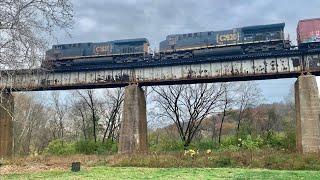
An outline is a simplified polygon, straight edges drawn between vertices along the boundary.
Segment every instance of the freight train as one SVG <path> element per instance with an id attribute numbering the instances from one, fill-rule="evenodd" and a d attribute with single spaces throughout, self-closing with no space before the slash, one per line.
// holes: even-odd
<path id="1" fill-rule="evenodd" d="M 284 23 L 250 26 L 221 31 L 211 31 L 181 34 L 168 35 L 164 41 L 160 42 L 159 48 L 159 52 L 154 53 L 150 53 L 149 48 L 149 43 L 146 38 L 142 38 L 119 40 L 97 43 L 88 43 L 64 44 L 54 45 L 51 49 L 46 52 L 46 58 L 42 63 L 42 67 L 47 68 L 55 68 L 81 66 L 96 65 L 128 64 L 132 62 L 165 61 L 183 59 L 188 59 L 192 60 L 198 57 L 205 58 L 215 56 L 238 55 L 266 52 L 285 51 L 291 49 L 290 41 L 284 37 Z M 300 20 L 297 27 L 297 40 L 299 49 L 320 48 L 320 18 L 316 19 Z"/>

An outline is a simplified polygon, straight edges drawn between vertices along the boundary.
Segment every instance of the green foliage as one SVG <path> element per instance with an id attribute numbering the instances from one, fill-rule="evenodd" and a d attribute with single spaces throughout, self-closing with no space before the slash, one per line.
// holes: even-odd
<path id="1" fill-rule="evenodd" d="M 271 131 L 268 132 L 267 135 L 264 136 L 264 144 L 269 147 L 271 147 L 277 149 L 283 149 L 292 151 L 295 150 L 296 138 L 295 131 L 291 131 L 288 131 L 280 133 L 275 133 Z"/>
<path id="2" fill-rule="evenodd" d="M 252 138 L 252 136 L 251 135 L 247 135 L 245 139 L 239 139 L 239 144 L 242 148 L 247 149 L 252 151 L 253 150 L 257 150 L 261 148 L 263 144 L 263 139 L 259 136 L 255 137 L 257 138 Z"/>
<path id="3" fill-rule="evenodd" d="M 270 132 L 266 135 L 262 136 L 258 135 L 248 135 L 242 134 L 241 138 L 237 139 L 234 135 L 230 136 L 224 136 L 221 142 L 220 147 L 217 142 L 210 139 L 202 139 L 198 141 L 193 142 L 189 145 L 188 149 L 193 149 L 201 151 L 205 151 L 209 149 L 211 150 L 224 151 L 238 151 L 242 149 L 246 150 L 255 151 L 265 147 L 268 148 L 272 148 L 281 150 L 286 149 L 284 150 L 295 151 L 295 131 L 289 131 L 288 132 L 276 133 Z M 149 137 L 149 145 L 151 151 L 160 152 L 175 152 L 180 151 L 184 151 L 183 142 L 178 139 L 174 139 L 166 135 L 161 135 L 155 136 L 155 134 L 151 134 Z"/>
<path id="4" fill-rule="evenodd" d="M 149 146 L 151 151 L 163 152 L 180 151 L 184 150 L 183 142 L 180 140 L 174 139 L 166 135 L 158 136 L 156 134 L 152 134 L 150 135 L 149 136 L 149 140 L 148 138 Z"/>
<path id="5" fill-rule="evenodd" d="M 49 154 L 56 155 L 69 155 L 74 154 L 76 153 L 75 148 L 75 144 L 73 143 L 69 143 L 62 141 L 64 140 L 56 139 L 58 140 L 54 140 L 49 143 L 48 147 L 47 147 L 45 152 Z"/>
<path id="6" fill-rule="evenodd" d="M 219 150 L 220 151 L 238 151 L 240 148 L 240 146 L 236 137 L 234 136 L 226 136 L 221 142 L 221 144 Z"/>
<path id="7" fill-rule="evenodd" d="M 289 130 L 287 131 L 286 132 L 286 133 L 284 141 L 284 148 L 286 148 L 288 150 L 294 151 L 296 147 L 296 134 L 295 130 Z"/>
<path id="8" fill-rule="evenodd" d="M 210 140 L 212 139 L 202 139 L 204 140 L 197 141 L 191 144 L 190 147 L 193 149 L 197 149 L 201 151 L 205 151 L 209 149 L 213 150 L 214 149 L 218 149 L 219 147 L 218 143 L 215 141 Z"/>
<path id="9" fill-rule="evenodd" d="M 227 147 L 231 145 L 234 146 L 238 144 L 238 141 L 236 137 L 234 136 L 226 136 L 222 139 L 221 143 L 221 147 Z"/>
<path id="10" fill-rule="evenodd" d="M 265 144 L 273 148 L 280 148 L 278 147 L 282 148 L 283 146 L 283 142 L 284 136 L 283 132 L 282 134 L 278 133 L 274 133 L 271 131 L 270 130 L 264 138 L 265 140 Z"/>
<path id="11" fill-rule="evenodd" d="M 52 141 L 51 141 L 46 149 L 46 153 L 53 155 L 68 155 L 80 153 L 81 154 L 99 154 L 116 153 L 118 149 L 117 147 L 117 143 L 113 142 L 109 140 L 103 143 L 104 142 L 99 141 L 95 143 L 94 141 L 82 140 L 75 142 L 76 143 L 65 142 L 61 140 L 54 140 Z"/>
<path id="12" fill-rule="evenodd" d="M 95 142 L 91 140 L 81 140 L 75 143 L 75 148 L 76 152 L 84 154 L 104 154 L 117 151 L 117 144 L 109 140 L 105 142 L 100 142 L 102 141 Z"/>

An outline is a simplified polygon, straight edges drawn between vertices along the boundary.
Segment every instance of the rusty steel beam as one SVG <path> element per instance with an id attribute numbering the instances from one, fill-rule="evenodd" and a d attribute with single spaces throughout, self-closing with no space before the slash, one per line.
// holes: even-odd
<path id="1" fill-rule="evenodd" d="M 263 79 L 271 79 L 296 77 L 307 70 L 316 75 L 320 73 L 320 54 L 313 55 L 280 57 L 252 59 L 247 59 L 235 61 L 219 62 L 207 62 L 195 64 L 181 65 L 171 65 L 155 67 L 144 67 L 116 69 L 78 71 L 58 72 L 43 71 L 41 70 L 0 72 L 0 89 L 10 89 L 14 91 L 57 90 L 93 88 L 104 88 L 123 87 L 129 84 L 135 83 L 144 86 L 177 84 L 188 83 L 211 82 L 239 81 Z"/>

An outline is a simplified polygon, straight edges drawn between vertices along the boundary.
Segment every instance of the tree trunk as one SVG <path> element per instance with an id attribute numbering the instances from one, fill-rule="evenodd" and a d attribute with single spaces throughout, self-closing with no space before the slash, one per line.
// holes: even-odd
<path id="1" fill-rule="evenodd" d="M 241 107 L 238 118 L 237 130 L 236 134 L 237 140 L 239 137 L 240 127 L 242 116 L 242 112 L 243 114 L 242 110 L 243 111 Z"/>
<path id="2" fill-rule="evenodd" d="M 226 104 L 223 112 L 223 115 L 221 120 L 221 124 L 219 130 L 219 137 L 218 142 L 220 145 L 221 141 L 221 137 L 223 125 L 226 114 Z"/>
<path id="3" fill-rule="evenodd" d="M 216 127 L 215 129 L 216 122 L 216 118 L 215 120 L 214 115 L 212 118 L 213 122 L 212 131 L 212 135 L 211 140 L 214 141 L 214 139 L 216 136 Z"/>
<path id="4" fill-rule="evenodd" d="M 94 141 L 97 142 L 96 126 L 96 121 L 95 112 L 93 108 L 92 112 L 93 126 L 93 131 Z"/>

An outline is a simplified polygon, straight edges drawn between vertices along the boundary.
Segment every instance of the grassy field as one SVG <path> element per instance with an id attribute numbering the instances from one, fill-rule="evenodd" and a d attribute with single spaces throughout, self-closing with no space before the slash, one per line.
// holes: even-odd
<path id="1" fill-rule="evenodd" d="M 0 179 L 176 179 L 174 180 L 181 179 L 320 179 L 320 171 L 296 171 L 274 170 L 252 169 L 226 168 L 139 168 L 131 167 L 127 168 L 121 167 L 101 167 L 95 167 L 75 173 L 70 172 L 58 171 L 54 171 L 38 173 L 13 174 L 0 177 Z"/>

